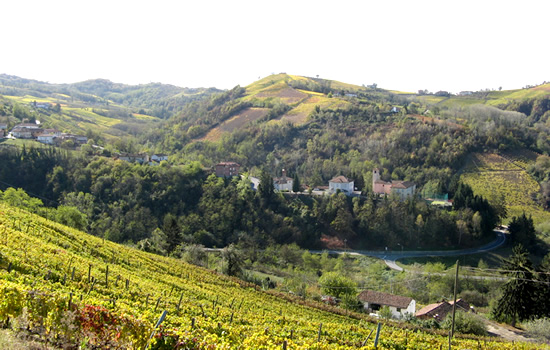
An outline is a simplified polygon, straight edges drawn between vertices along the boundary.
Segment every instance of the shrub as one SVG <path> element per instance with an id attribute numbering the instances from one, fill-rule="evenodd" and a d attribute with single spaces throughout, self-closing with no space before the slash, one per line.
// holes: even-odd
<path id="1" fill-rule="evenodd" d="M 550 341 L 550 318 L 545 317 L 545 318 L 538 319 L 526 322 L 524 325 L 524 327 L 529 335 L 542 340 L 546 341 Z"/>
<path id="2" fill-rule="evenodd" d="M 473 313 L 468 313 L 457 311 L 455 318 L 455 331 L 460 333 L 467 334 L 482 335 L 487 335 L 487 329 L 485 324 L 480 317 Z M 449 313 L 446 318 L 440 326 L 444 329 L 451 329 L 452 325 L 452 313 Z"/>

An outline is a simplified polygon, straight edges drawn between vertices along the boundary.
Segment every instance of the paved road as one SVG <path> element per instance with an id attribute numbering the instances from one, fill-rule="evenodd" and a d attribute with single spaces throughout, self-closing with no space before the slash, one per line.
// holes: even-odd
<path id="1" fill-rule="evenodd" d="M 329 250 L 329 253 L 340 254 L 346 253 L 354 255 L 364 255 L 383 259 L 390 268 L 399 271 L 404 271 L 401 267 L 396 264 L 396 260 L 414 257 L 428 257 L 451 256 L 469 255 L 472 254 L 487 252 L 498 248 L 504 244 L 506 238 L 504 232 L 500 230 L 495 230 L 496 235 L 496 239 L 493 241 L 480 247 L 458 250 L 425 251 L 385 251 L 351 250 Z"/>

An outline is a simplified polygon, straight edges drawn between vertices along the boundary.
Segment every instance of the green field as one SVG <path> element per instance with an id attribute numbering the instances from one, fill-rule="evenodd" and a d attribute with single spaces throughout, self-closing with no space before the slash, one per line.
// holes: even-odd
<path id="1" fill-rule="evenodd" d="M 89 347 L 143 349 L 149 335 L 153 332 L 153 349 L 159 348 L 163 343 L 170 350 L 177 341 L 185 349 L 281 349 L 285 342 L 289 349 L 374 349 L 374 336 L 365 342 L 378 320 L 321 304 L 306 302 L 287 294 L 264 292 L 254 285 L 173 259 L 150 254 L 100 239 L 0 203 L 0 317 L 0 322 L 19 327 L 56 342 L 85 344 Z M 417 329 L 395 323 L 384 323 L 380 335 L 379 349 L 439 349 L 448 345 L 446 334 Z M 541 348 L 541 344 L 499 342 L 489 338 L 467 338 L 458 337 L 453 340 L 453 348 L 477 348 L 481 341 L 484 349 L 530 349 Z M 168 312 L 161 329 L 154 330 L 154 325 L 164 309 Z"/>

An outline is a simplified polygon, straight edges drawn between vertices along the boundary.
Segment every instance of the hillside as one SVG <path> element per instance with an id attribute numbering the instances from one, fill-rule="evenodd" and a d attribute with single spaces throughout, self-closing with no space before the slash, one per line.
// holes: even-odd
<path id="1" fill-rule="evenodd" d="M 177 112 L 186 104 L 220 91 L 214 88 L 206 89 L 201 88 L 191 89 L 156 83 L 134 86 L 115 83 L 102 79 L 91 80 L 73 84 L 53 84 L 0 74 L 0 118 L 6 119 L 11 126 L 22 121 L 12 117 L 14 105 L 18 105 L 25 110 L 28 118 L 38 120 L 46 127 L 77 134 L 95 133 L 96 137 L 112 141 L 124 136 L 134 136 L 142 134 L 162 119 L 167 118 Z M 36 107 L 37 104 L 50 104 L 47 108 Z"/>
<path id="2" fill-rule="evenodd" d="M 359 347 L 374 348 L 373 337 L 365 341 L 375 326 L 375 321 L 355 313 L 330 312 L 330 307 L 315 304 L 304 305 L 296 297 L 266 293 L 247 283 L 169 258 L 153 255 L 108 242 L 0 203 L 0 319 L 5 325 L 21 327 L 59 345 L 86 343 L 90 346 L 133 348 L 143 348 L 156 320 L 164 309 L 168 312 L 160 330 L 156 331 L 152 348 L 173 348 L 177 342 L 187 348 L 202 348 L 280 349 L 285 341 L 290 349 L 350 349 Z M 403 329 L 393 324 L 383 324 L 378 348 L 386 349 L 407 348 L 437 349 L 448 346 L 446 336 L 409 329 Z M 540 349 L 545 347 L 539 344 L 496 342 L 490 339 L 466 339 L 459 337 L 452 341 L 457 348 L 478 348 L 482 342 L 484 349 Z"/>
<path id="3" fill-rule="evenodd" d="M 309 121 L 309 117 L 314 114 L 316 109 L 345 109 L 352 106 L 350 99 L 358 99 L 364 103 L 387 100 L 392 96 L 398 96 L 391 92 L 379 89 L 367 88 L 335 81 L 316 78 L 305 77 L 281 73 L 263 78 L 247 86 L 239 101 L 246 104 L 246 108 L 218 124 L 214 124 L 208 131 L 206 136 L 199 138 L 200 140 L 217 141 L 225 134 L 230 133 L 243 127 L 259 121 L 288 122 L 295 125 L 301 125 Z M 276 106 L 285 106 L 284 111 L 266 118 L 267 113 Z M 262 113 L 258 113 L 258 108 L 262 108 Z"/>

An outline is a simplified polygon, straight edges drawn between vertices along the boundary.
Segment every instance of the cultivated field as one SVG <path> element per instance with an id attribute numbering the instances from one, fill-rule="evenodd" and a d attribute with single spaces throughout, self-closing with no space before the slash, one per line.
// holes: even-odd
<path id="1" fill-rule="evenodd" d="M 470 185 L 476 194 L 488 199 L 490 202 L 495 203 L 503 199 L 507 205 L 508 211 L 508 222 L 514 216 L 518 216 L 525 212 L 528 215 L 532 215 L 535 224 L 550 221 L 550 213 L 546 212 L 536 201 L 536 197 L 540 190 L 540 185 L 524 170 L 528 160 L 532 156 L 528 153 L 518 153 L 518 155 L 523 154 L 523 157 L 512 158 L 512 154 L 503 156 L 496 154 L 484 154 L 474 153 L 461 176 L 462 181 Z"/>

